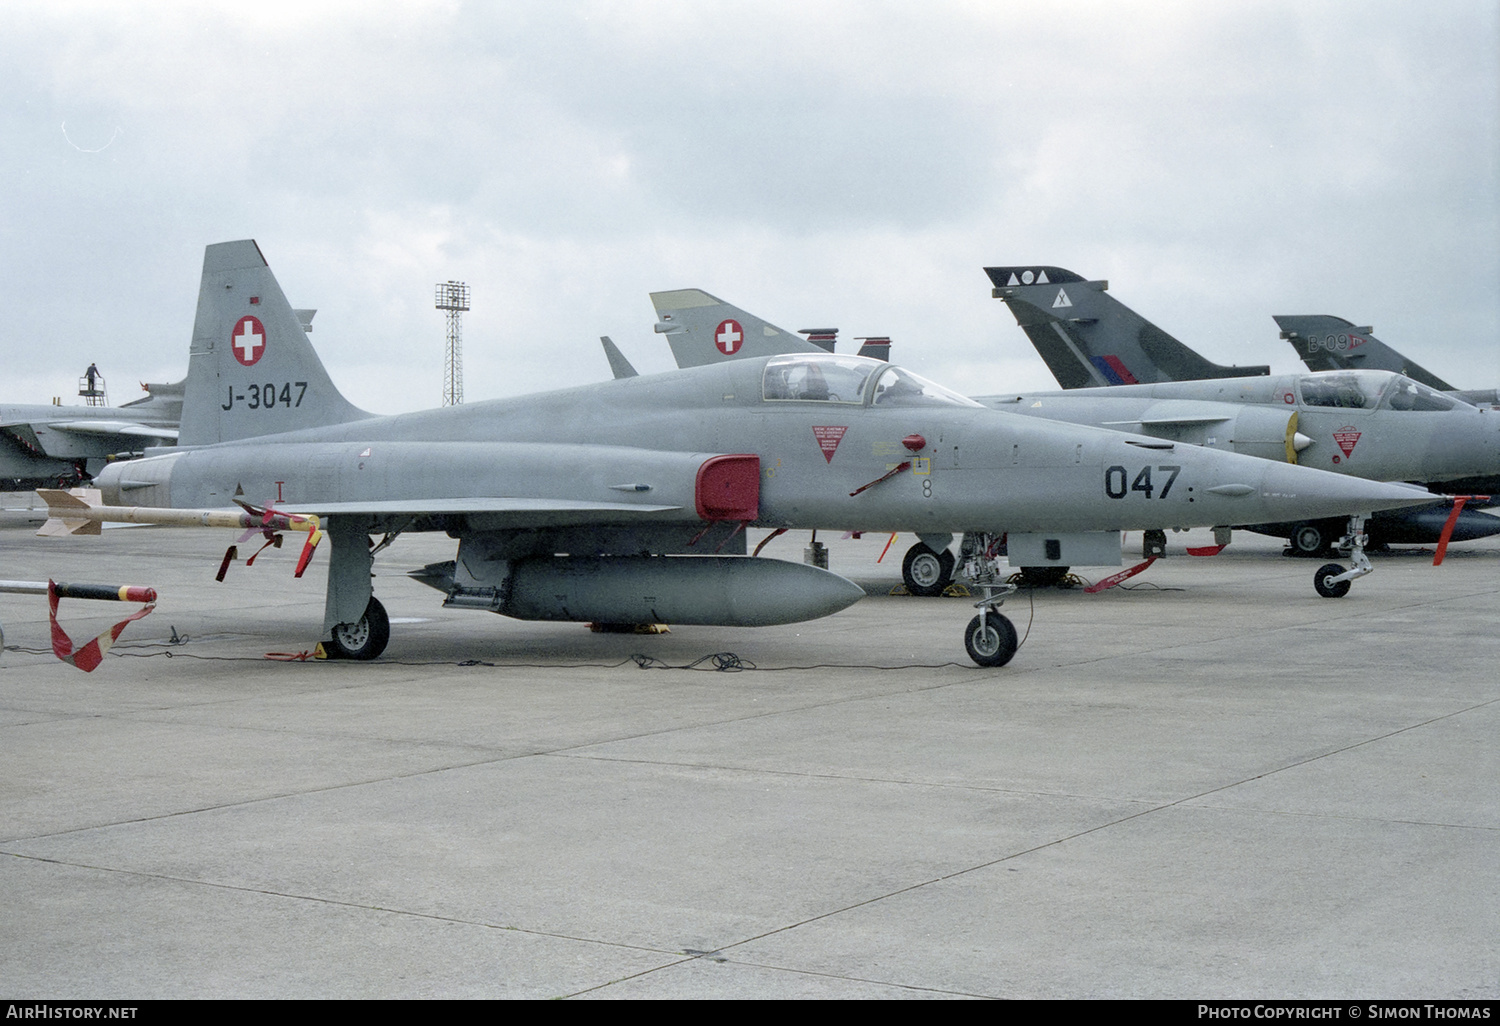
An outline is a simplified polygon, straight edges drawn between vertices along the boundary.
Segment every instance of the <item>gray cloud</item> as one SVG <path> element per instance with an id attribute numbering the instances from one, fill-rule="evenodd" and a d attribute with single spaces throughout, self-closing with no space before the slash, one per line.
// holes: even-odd
<path id="1" fill-rule="evenodd" d="M 9 260 L 0 291 L 0 355 L 11 402 L 63 394 L 92 359 L 117 382 L 182 374 L 203 244 L 256 236 L 294 302 L 320 308 L 314 339 L 353 400 L 386 411 L 434 405 L 440 393 L 442 320 L 431 308 L 431 282 L 459 276 L 475 288 L 465 347 L 471 399 L 569 384 L 608 373 L 595 338 L 609 332 L 646 368 L 669 364 L 650 327 L 647 290 L 699 285 L 792 328 L 830 320 L 849 334 L 893 333 L 901 360 L 968 392 L 1047 385 L 1047 375 L 986 285 L 983 263 L 1053 262 L 1111 282 L 1115 295 L 1218 360 L 1293 366 L 1269 314 L 1329 311 L 1367 324 L 1435 370 L 1480 386 L 1500 380 L 1500 218 L 1495 193 L 1500 127 L 1500 17 L 1490 3 L 935 3 L 597 3 L 197 6 L 86 4 L 15 11 L 0 46 L 1 234 Z"/>

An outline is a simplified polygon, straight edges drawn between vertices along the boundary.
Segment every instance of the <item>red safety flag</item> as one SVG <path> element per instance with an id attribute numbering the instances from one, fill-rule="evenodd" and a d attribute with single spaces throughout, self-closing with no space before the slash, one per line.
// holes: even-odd
<path id="1" fill-rule="evenodd" d="M 1083 589 L 1085 593 L 1094 594 L 1115 586 L 1146 569 L 1154 563 L 1158 557 L 1152 557 L 1139 564 L 1128 569 L 1107 577 L 1095 584 L 1088 586 Z"/>
<path id="2" fill-rule="evenodd" d="M 49 614 L 53 652 L 58 658 L 88 673 L 100 664 L 104 655 L 118 638 L 129 623 L 142 618 L 154 610 L 155 602 L 155 593 L 149 589 L 123 589 L 120 597 L 129 600 L 141 600 L 148 592 L 151 598 L 142 609 L 116 624 L 98 637 L 75 649 L 72 641 L 58 623 L 57 612 L 60 598 L 56 582 L 48 580 Z"/>

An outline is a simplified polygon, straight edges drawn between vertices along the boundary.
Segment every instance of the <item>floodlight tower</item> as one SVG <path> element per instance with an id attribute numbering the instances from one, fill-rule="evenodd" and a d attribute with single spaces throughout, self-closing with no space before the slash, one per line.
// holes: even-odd
<path id="1" fill-rule="evenodd" d="M 463 404 L 461 345 L 461 313 L 469 309 L 469 288 L 465 283 L 454 281 L 436 284 L 435 308 L 446 311 L 447 330 L 444 381 L 443 407 Z"/>

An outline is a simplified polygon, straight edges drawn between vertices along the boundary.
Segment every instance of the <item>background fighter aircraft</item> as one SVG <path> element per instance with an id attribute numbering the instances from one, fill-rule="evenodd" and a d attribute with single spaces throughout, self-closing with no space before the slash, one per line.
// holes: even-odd
<path id="1" fill-rule="evenodd" d="M 1366 369 L 1386 370 L 1402 374 L 1430 387 L 1476 405 L 1497 403 L 1497 389 L 1460 390 L 1456 388 L 1373 336 L 1371 327 L 1358 327 L 1344 319 L 1328 315 L 1275 315 L 1274 319 L 1281 330 L 1281 337 L 1289 342 L 1311 371 Z"/>
<path id="2" fill-rule="evenodd" d="M 1324 379 L 1309 375 L 1225 379 L 1180 385 L 1163 384 L 977 398 L 986 405 L 1024 415 L 1109 428 L 1291 463 L 1304 462 L 1301 454 L 1333 456 L 1321 467 L 1375 480 L 1396 480 L 1446 475 L 1457 479 L 1500 462 L 1500 419 L 1409 382 L 1396 389 L 1396 376 L 1368 373 L 1347 379 Z M 680 365 L 693 365 L 737 358 L 717 341 L 726 329 L 788 352 L 817 352 L 815 345 L 698 289 L 651 294 L 658 317 L 656 330 L 666 334 Z M 1463 508 L 1450 528 L 1451 506 L 1445 502 L 1425 508 L 1378 513 L 1368 524 L 1372 544 L 1437 542 L 1447 527 L 1451 540 L 1470 540 L 1500 533 L 1500 518 Z M 918 543 L 907 551 L 902 567 L 908 589 L 917 594 L 938 594 L 951 578 L 956 561 L 948 549 L 952 537 L 918 528 Z M 1311 555 L 1326 553 L 1344 534 L 1344 521 L 1328 518 L 1253 525 L 1252 529 L 1288 539 L 1298 551 Z M 1057 268 L 990 270 L 1038 282 L 1034 287 L 1054 289 L 1048 273 L 1069 282 L 1080 276 Z M 1178 364 L 1208 363 L 1170 339 L 1189 355 Z M 1170 338 L 1153 329 L 1136 333 L 1146 338 Z M 1031 578 L 1040 582 L 1049 578 L 1026 565 Z M 1117 355 L 1107 365 L 1128 373 Z"/>
<path id="3" fill-rule="evenodd" d="M 995 287 L 995 297 L 1003 299 L 1060 385 L 1066 389 L 1155 382 L 1244 377 L 1269 374 L 1269 366 L 1227 367 L 1211 362 L 1107 295 L 1108 281 L 1088 281 L 1075 273 L 1056 266 L 985 268 Z"/>
<path id="4" fill-rule="evenodd" d="M 1450 494 L 1494 494 L 1500 484 L 1500 417 L 1405 377 L 1381 371 L 1186 380 L 1183 375 L 1200 356 L 1105 293 L 1106 284 L 1057 267 L 986 267 L 997 297 L 1007 304 L 1067 392 L 990 397 L 982 401 L 1032 415 L 1111 426 L 1165 438 L 1215 446 L 1377 480 L 1407 480 Z M 1369 525 L 1372 543 L 1437 543 L 1450 515 L 1446 506 L 1377 515 Z M 1289 539 L 1295 550 L 1307 554 L 1323 553 L 1342 531 L 1339 521 L 1297 521 L 1249 525 L 1254 530 Z M 1453 529 L 1452 539 L 1465 540 L 1500 533 L 1500 518 L 1464 508 Z M 1119 381 L 1097 382 L 1106 369 Z"/>
<path id="5" fill-rule="evenodd" d="M 97 481 L 108 503 L 172 508 L 227 507 L 237 498 L 279 507 L 265 516 L 320 515 L 331 542 L 324 626 L 335 654 L 373 659 L 387 643 L 390 623 L 370 587 L 374 555 L 406 530 L 446 531 L 459 541 L 455 560 L 429 566 L 418 576 L 446 595 L 446 605 L 490 610 L 523 619 L 759 625 L 814 618 L 843 608 L 863 594 L 856 585 L 817 567 L 744 556 L 744 526 L 999 532 L 1059 555 L 1117 542 L 1119 530 L 1356 513 L 1421 502 L 1408 487 L 1375 484 L 1207 449 L 995 413 L 890 364 L 824 353 L 762 358 L 392 417 L 373 417 L 349 404 L 333 386 L 253 240 L 208 246 L 191 351 L 179 448 L 106 468 Z M 986 598 L 965 636 L 975 661 L 1000 666 L 1015 652 L 1015 632 Z"/>
<path id="6" fill-rule="evenodd" d="M 96 474 L 110 458 L 122 454 L 137 453 L 152 445 L 168 444 L 177 437 L 184 383 L 144 385 L 148 396 L 120 407 L 0 404 L 0 483 L 11 488 L 28 488 L 62 482 L 75 483 Z"/>

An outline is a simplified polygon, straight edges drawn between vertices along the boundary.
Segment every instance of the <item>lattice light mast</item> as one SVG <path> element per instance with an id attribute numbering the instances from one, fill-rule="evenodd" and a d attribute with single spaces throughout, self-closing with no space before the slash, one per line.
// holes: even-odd
<path id="1" fill-rule="evenodd" d="M 436 284 L 435 308 L 446 311 L 446 326 L 447 330 L 444 381 L 443 406 L 461 405 L 463 401 L 461 342 L 461 313 L 469 309 L 470 289 L 465 283 L 454 281 Z"/>

